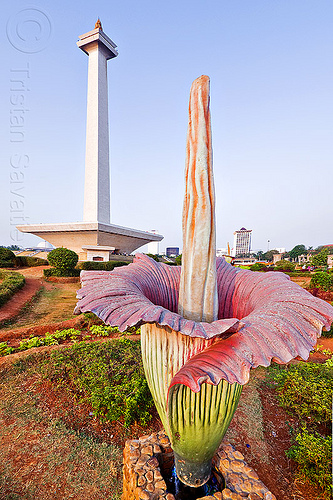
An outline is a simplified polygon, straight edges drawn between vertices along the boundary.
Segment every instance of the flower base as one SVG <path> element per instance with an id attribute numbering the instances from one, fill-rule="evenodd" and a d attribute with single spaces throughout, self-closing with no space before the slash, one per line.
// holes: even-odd
<path id="1" fill-rule="evenodd" d="M 163 430 L 148 436 L 143 436 L 136 440 L 126 440 L 124 451 L 123 480 L 123 491 L 122 500 L 177 500 L 175 495 L 168 490 L 168 484 L 174 464 L 174 456 L 169 440 Z M 219 483 L 221 491 L 215 493 L 211 496 L 203 497 L 197 500 L 245 500 L 276 500 L 276 498 L 260 480 L 254 470 L 245 463 L 244 457 L 229 444 L 222 442 L 213 459 L 213 466 L 217 468 L 216 478 Z"/>

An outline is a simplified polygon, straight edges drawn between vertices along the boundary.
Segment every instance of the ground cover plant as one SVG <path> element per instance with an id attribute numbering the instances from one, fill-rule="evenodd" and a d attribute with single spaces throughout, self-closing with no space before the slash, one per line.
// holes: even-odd
<path id="1" fill-rule="evenodd" d="M 68 341 L 70 341 L 74 343 L 78 341 L 90 341 L 95 337 L 109 337 L 115 334 L 122 336 L 135 334 L 140 335 L 140 328 L 131 327 L 124 332 L 120 332 L 117 327 L 112 327 L 102 324 L 104 325 L 92 325 L 89 330 L 83 329 L 78 329 L 70 328 L 56 331 L 53 333 L 46 332 L 45 336 L 37 336 L 31 335 L 30 337 L 21 340 L 18 347 L 14 347 L 7 342 L 0 342 L 0 357 L 27 350 L 32 348 L 45 346 L 58 345 Z"/>
<path id="2" fill-rule="evenodd" d="M 14 294 L 16 292 L 24 286 L 25 280 L 24 276 L 16 272 L 0 271 L 0 281 L 1 279 L 0 288 L 0 306 L 6 303 Z"/>
<path id="3" fill-rule="evenodd" d="M 321 489 L 327 499 L 331 497 L 332 474 L 331 463 L 332 437 L 331 408 L 333 392 L 333 360 L 329 359 L 324 364 L 302 363 L 285 367 L 273 367 L 270 371 L 280 404 L 289 414 L 297 418 L 296 424 L 292 425 L 293 444 L 287 452 L 287 456 L 297 462 L 298 466 L 297 477 L 303 480 L 307 480 Z"/>
<path id="4" fill-rule="evenodd" d="M 96 416 L 103 421 L 107 420 L 112 421 L 121 420 L 126 428 L 135 421 L 146 425 L 151 417 L 150 409 L 153 405 L 152 400 L 144 374 L 140 354 L 140 342 L 122 338 L 118 340 L 89 344 L 80 342 L 65 350 L 57 351 L 52 354 L 46 368 L 46 377 L 53 376 L 53 381 L 59 384 L 70 384 L 78 394 L 79 400 L 90 403 Z"/>

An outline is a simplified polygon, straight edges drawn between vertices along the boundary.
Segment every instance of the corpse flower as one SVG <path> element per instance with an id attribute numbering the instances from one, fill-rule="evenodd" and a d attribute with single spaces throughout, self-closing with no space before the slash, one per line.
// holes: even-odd
<path id="1" fill-rule="evenodd" d="M 78 312 L 92 311 L 106 323 L 123 331 L 130 326 L 141 325 L 142 356 L 147 380 L 163 424 L 173 446 L 177 474 L 181 481 L 190 486 L 200 486 L 209 479 L 212 458 L 227 429 L 237 405 L 243 385 L 248 382 L 251 368 L 269 365 L 273 360 L 279 363 L 286 363 L 298 356 L 306 361 L 323 328 L 329 328 L 333 318 L 333 308 L 290 281 L 289 277 L 281 273 L 258 273 L 235 268 L 224 260 L 215 258 L 215 209 L 211 146 L 209 103 L 209 78 L 204 76 L 194 82 L 191 90 L 185 178 L 186 184 L 183 217 L 183 265 L 179 267 L 158 263 L 144 255 L 136 255 L 132 264 L 109 272 L 85 271 L 81 273 L 82 288 L 78 293 Z"/>

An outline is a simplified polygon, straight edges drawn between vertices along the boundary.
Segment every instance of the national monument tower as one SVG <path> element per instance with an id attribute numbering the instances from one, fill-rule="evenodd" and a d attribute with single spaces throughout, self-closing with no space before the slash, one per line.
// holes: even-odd
<path id="1" fill-rule="evenodd" d="M 163 236 L 145 231 L 140 231 L 111 224 L 110 211 L 110 180 L 109 147 L 108 101 L 107 61 L 118 56 L 115 43 L 104 33 L 99 18 L 95 25 L 95 29 L 79 37 L 78 47 L 89 56 L 88 73 L 86 143 L 84 201 L 83 222 L 47 224 L 33 224 L 16 226 L 20 231 L 37 235 L 57 247 L 61 246 L 69 248 L 78 253 L 81 260 L 109 260 L 110 253 L 130 253 L 145 244 L 154 241 L 161 241 Z"/>

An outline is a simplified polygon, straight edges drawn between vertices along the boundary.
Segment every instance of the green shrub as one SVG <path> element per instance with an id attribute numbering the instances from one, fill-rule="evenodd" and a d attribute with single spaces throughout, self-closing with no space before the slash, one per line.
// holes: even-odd
<path id="1" fill-rule="evenodd" d="M 309 433 L 304 427 L 296 436 L 296 443 L 286 452 L 287 456 L 297 462 L 299 467 L 297 476 L 302 479 L 306 478 L 326 492 L 330 492 L 332 481 L 331 456 L 332 444 L 332 437 L 330 436 L 324 437 L 317 433 L 313 434 Z"/>
<path id="2" fill-rule="evenodd" d="M 81 330 L 70 329 L 58 330 L 52 334 L 48 333 L 43 337 L 31 337 L 27 339 L 23 339 L 20 343 L 18 350 L 21 351 L 27 350 L 36 347 L 55 345 L 59 344 L 60 341 L 71 340 L 76 340 L 81 334 Z"/>
<path id="3" fill-rule="evenodd" d="M 70 270 L 74 269 L 78 261 L 78 255 L 73 251 L 63 247 L 59 247 L 51 251 L 48 255 L 48 261 L 50 264 L 52 266 L 63 271 Z"/>
<path id="4" fill-rule="evenodd" d="M 177 265 L 179 266 L 182 265 L 182 254 L 178 255 L 175 259 L 176 266 Z"/>
<path id="5" fill-rule="evenodd" d="M 283 259 L 283 260 L 278 261 L 275 263 L 275 267 L 277 271 L 287 271 L 291 272 L 295 270 L 296 264 L 294 263 Z"/>
<path id="6" fill-rule="evenodd" d="M 48 278 L 49 277 L 76 277 L 80 276 L 80 269 L 65 269 L 63 270 L 55 268 L 48 268 L 43 270 L 44 277 Z"/>
<path id="7" fill-rule="evenodd" d="M 6 303 L 14 294 L 17 291 L 23 287 L 25 283 L 25 277 L 17 272 L 0 272 L 0 279 L 4 279 L 0 285 L 0 306 Z"/>
<path id="8" fill-rule="evenodd" d="M 159 255 L 148 253 L 146 255 L 151 258 L 157 262 L 160 262 L 160 260 L 158 256 Z"/>
<path id="9" fill-rule="evenodd" d="M 325 364 L 305 363 L 298 363 L 300 364 L 290 366 L 286 369 L 279 370 L 275 375 L 275 380 L 278 384 L 277 391 L 280 404 L 285 408 L 287 412 L 292 413 L 309 424 L 320 422 L 330 425 L 331 421 L 331 407 L 333 391 L 333 368 Z"/>
<path id="10" fill-rule="evenodd" d="M 15 254 L 10 250 L 6 248 L 2 247 L 0 247 L 0 267 L 12 267 L 14 266 L 15 258 Z"/>
<path id="11" fill-rule="evenodd" d="M 111 333 L 119 333 L 119 329 L 116 327 L 114 327 L 103 324 L 104 325 L 92 325 L 89 329 L 92 334 L 97 336 L 106 337 L 110 336 Z"/>
<path id="12" fill-rule="evenodd" d="M 119 267 L 130 264 L 128 263 L 130 262 L 116 261 L 108 261 L 102 262 L 90 261 L 86 261 L 84 262 L 80 262 L 78 266 L 80 269 L 85 270 L 103 270 L 110 271 L 114 269 L 115 267 Z"/>
<path id="13" fill-rule="evenodd" d="M 261 271 L 266 270 L 266 266 L 265 264 L 260 262 L 256 262 L 256 263 L 251 266 L 250 265 L 250 270 L 253 271 Z"/>
<path id="14" fill-rule="evenodd" d="M 333 276 L 323 271 L 319 272 L 316 272 L 312 277 L 310 283 L 310 288 L 318 288 L 322 290 L 329 291 L 333 289 Z"/>
<path id="15" fill-rule="evenodd" d="M 89 329 L 92 334 L 98 336 L 106 336 L 106 337 L 113 333 L 124 334 L 140 334 L 140 326 L 139 328 L 135 327 L 130 327 L 125 330 L 125 332 L 120 332 L 118 328 L 119 327 L 114 327 L 103 324 L 101 325 L 92 325 Z"/>
<path id="16" fill-rule="evenodd" d="M 144 374 L 140 352 L 140 342 L 123 338 L 118 340 L 89 343 L 79 342 L 67 349 L 52 353 L 44 375 L 59 384 L 69 384 L 75 391 L 82 402 L 89 402 L 92 406 L 95 415 L 103 421 L 107 420 L 111 421 L 122 420 L 125 428 L 135 421 L 145 424 L 151 419 L 150 410 L 153 403 Z"/>
<path id="17" fill-rule="evenodd" d="M 11 347 L 7 345 L 7 342 L 0 342 L 0 355 L 1 357 L 4 356 L 11 354 L 14 352 L 14 348 Z"/>

